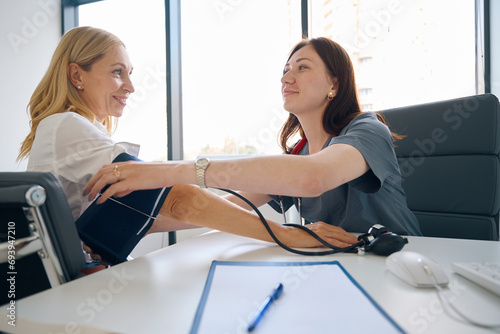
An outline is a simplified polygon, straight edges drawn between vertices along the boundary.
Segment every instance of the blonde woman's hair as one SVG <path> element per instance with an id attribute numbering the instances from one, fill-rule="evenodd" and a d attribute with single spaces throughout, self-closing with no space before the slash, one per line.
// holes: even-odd
<path id="1" fill-rule="evenodd" d="M 90 71 L 94 63 L 103 56 L 111 48 L 117 45 L 124 45 L 122 41 L 112 34 L 104 30 L 92 27 L 77 27 L 67 32 L 60 41 L 52 57 L 48 70 L 34 91 L 27 107 L 27 111 L 30 119 L 30 132 L 22 143 L 17 160 L 21 160 L 29 156 L 33 143 L 38 125 L 43 119 L 54 114 L 70 111 L 77 113 L 94 123 L 96 119 L 95 115 L 83 101 L 78 93 L 77 88 L 70 82 L 68 74 L 68 67 L 70 63 L 77 63 L 84 71 Z M 112 117 L 108 117 L 103 123 L 111 134 L 117 122 Z"/>

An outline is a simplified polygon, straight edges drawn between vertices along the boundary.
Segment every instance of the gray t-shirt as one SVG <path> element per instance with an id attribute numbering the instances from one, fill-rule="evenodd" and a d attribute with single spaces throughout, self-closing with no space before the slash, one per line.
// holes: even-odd
<path id="1" fill-rule="evenodd" d="M 325 146 L 341 143 L 352 145 L 359 150 L 369 165 L 370 170 L 356 179 L 324 193 L 318 197 L 301 199 L 301 214 L 307 221 L 312 222 L 322 221 L 326 223 L 338 226 L 349 232 L 366 233 L 373 224 L 382 224 L 394 233 L 406 235 L 421 235 L 417 219 L 407 206 L 405 193 L 401 185 L 401 175 L 394 149 L 391 133 L 386 125 L 379 121 L 376 115 L 370 112 L 366 112 L 357 116 L 341 131 L 339 135 L 330 139 Z M 283 196 L 282 198 L 285 211 L 293 205 L 298 206 L 298 198 Z M 277 211 L 281 212 L 278 197 L 272 194 L 273 200 L 268 203 Z M 299 154 L 307 155 L 309 151 L 307 143 Z"/>

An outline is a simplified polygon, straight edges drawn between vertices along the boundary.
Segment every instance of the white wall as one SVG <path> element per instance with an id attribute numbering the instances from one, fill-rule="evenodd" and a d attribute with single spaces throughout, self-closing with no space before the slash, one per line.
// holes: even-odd
<path id="1" fill-rule="evenodd" d="M 33 91 L 47 69 L 52 54 L 61 36 L 61 25 L 60 0 L 0 0 L 0 99 L 1 103 L 0 114 L 0 171 L 20 171 L 25 170 L 26 160 L 18 164 L 16 160 L 21 142 L 28 133 L 28 118 L 26 112 L 26 107 Z"/>

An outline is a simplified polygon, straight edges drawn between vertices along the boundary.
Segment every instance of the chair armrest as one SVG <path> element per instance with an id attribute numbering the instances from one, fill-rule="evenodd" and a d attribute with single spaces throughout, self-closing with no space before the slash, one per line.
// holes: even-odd
<path id="1" fill-rule="evenodd" d="M 45 201 L 46 197 L 45 189 L 38 185 L 21 185 L 17 186 L 6 187 L 0 188 L 0 205 L 9 205 L 13 204 L 33 207 L 42 205 Z"/>

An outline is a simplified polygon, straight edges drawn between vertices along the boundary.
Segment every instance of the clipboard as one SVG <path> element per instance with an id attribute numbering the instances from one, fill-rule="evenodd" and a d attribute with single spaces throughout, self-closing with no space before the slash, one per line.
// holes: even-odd
<path id="1" fill-rule="evenodd" d="M 206 282 L 190 331 L 191 334 L 220 333 L 246 333 L 249 322 L 274 286 L 281 282 L 284 287 L 282 295 L 271 306 L 256 329 L 251 333 L 354 333 L 371 332 L 375 327 L 379 333 L 405 333 L 403 329 L 387 314 L 337 261 L 325 262 L 249 262 L 213 261 Z"/>

